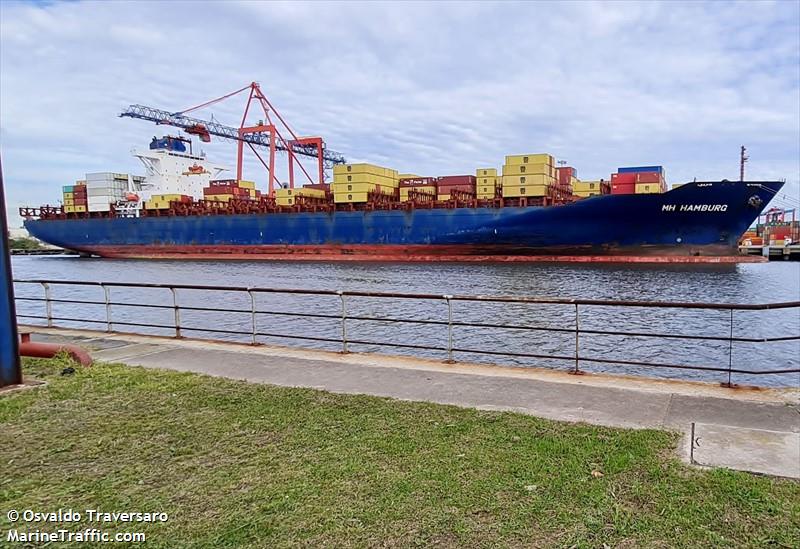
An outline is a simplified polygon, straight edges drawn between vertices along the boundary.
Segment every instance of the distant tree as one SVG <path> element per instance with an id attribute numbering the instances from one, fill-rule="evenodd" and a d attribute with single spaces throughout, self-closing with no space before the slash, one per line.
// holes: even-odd
<path id="1" fill-rule="evenodd" d="M 10 238 L 9 243 L 10 249 L 15 250 L 34 250 L 43 249 L 42 244 L 38 241 L 32 238 L 20 237 L 22 238 Z"/>

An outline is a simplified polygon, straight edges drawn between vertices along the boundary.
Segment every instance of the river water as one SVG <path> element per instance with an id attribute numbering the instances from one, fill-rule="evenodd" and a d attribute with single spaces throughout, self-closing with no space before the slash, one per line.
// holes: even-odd
<path id="1" fill-rule="evenodd" d="M 157 261 L 90 259 L 67 256 L 16 256 L 11 260 L 15 279 L 48 279 L 111 282 L 139 282 L 310 289 L 470 295 L 501 295 L 570 298 L 740 303 L 800 301 L 800 262 L 723 265 L 534 264 L 420 264 L 277 262 Z M 760 343 L 709 341 L 646 338 L 641 336 L 581 335 L 580 350 L 581 357 L 721 367 L 755 370 L 798 368 L 800 349 L 799 341 Z M 298 339 L 304 337 L 341 338 L 341 320 L 275 315 L 279 312 L 341 314 L 338 297 L 257 294 L 258 330 L 272 335 L 259 337 L 261 343 L 339 350 L 341 343 Z M 589 306 L 580 308 L 581 329 L 668 333 L 727 337 L 731 331 L 729 311 L 628 308 Z M 570 357 L 576 352 L 573 333 L 456 326 L 453 333 L 455 348 Z M 350 320 L 347 324 L 348 339 L 372 343 L 393 343 L 438 347 L 434 351 L 363 344 L 352 344 L 349 350 L 407 354 L 446 359 L 447 326 Z M 575 307 L 568 305 L 531 305 L 453 301 L 454 321 L 575 329 Z M 348 315 L 447 321 L 447 302 L 401 299 L 348 298 Z M 134 306 L 145 304 L 173 304 L 169 290 L 112 288 L 112 301 L 130 304 L 111 308 L 114 321 L 173 326 L 173 311 Z M 771 337 L 800 335 L 800 309 L 734 312 L 734 337 Z M 583 370 L 710 381 L 726 381 L 726 373 L 580 362 Z M 250 313 L 181 312 L 181 326 L 250 332 Z M 54 304 L 53 316 L 83 320 L 55 322 L 61 326 L 104 328 L 105 313 L 103 304 Z M 181 305 L 234 308 L 249 311 L 251 304 L 248 295 L 230 292 L 207 293 L 179 291 Z M 567 370 L 575 365 L 571 361 L 458 352 L 456 360 L 507 364 L 519 367 L 542 366 Z M 800 387 L 800 374 L 759 375 L 733 374 L 733 382 L 769 386 Z M 53 286 L 53 298 L 103 302 L 101 288 Z M 184 332 L 188 336 L 249 341 L 249 336 L 198 331 Z M 43 315 L 43 303 L 18 301 L 18 314 Z M 17 296 L 42 297 L 41 286 L 16 284 Z M 117 325 L 117 330 L 170 335 L 173 330 Z M 42 322 L 23 318 L 26 323 Z"/>

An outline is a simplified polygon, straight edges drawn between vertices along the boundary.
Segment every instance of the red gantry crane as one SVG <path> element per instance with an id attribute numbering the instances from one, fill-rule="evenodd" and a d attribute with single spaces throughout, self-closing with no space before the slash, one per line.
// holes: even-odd
<path id="1" fill-rule="evenodd" d="M 275 183 L 280 184 L 275 173 L 275 156 L 277 151 L 288 152 L 288 171 L 290 188 L 294 188 L 294 168 L 295 162 L 310 183 L 315 183 L 297 156 L 317 158 L 317 183 L 324 184 L 324 170 L 346 162 L 342 155 L 326 148 L 324 140 L 320 137 L 298 137 L 262 92 L 258 83 L 253 82 L 243 88 L 193 107 L 177 112 L 172 112 L 141 105 L 131 105 L 118 116 L 140 119 L 181 128 L 188 134 L 196 135 L 204 142 L 209 142 L 212 135 L 238 142 L 237 160 L 237 179 L 242 179 L 244 145 L 248 146 L 269 173 L 269 193 L 271 197 L 274 193 Z M 212 105 L 242 93 L 249 90 L 246 106 L 238 128 L 224 125 L 212 120 L 208 121 L 186 116 L 186 114 Z M 248 125 L 248 115 L 254 102 L 262 109 L 265 118 L 252 125 Z M 267 147 L 269 151 L 269 158 L 267 163 L 257 151 L 256 147 Z M 276 119 L 272 120 L 272 113 Z"/>

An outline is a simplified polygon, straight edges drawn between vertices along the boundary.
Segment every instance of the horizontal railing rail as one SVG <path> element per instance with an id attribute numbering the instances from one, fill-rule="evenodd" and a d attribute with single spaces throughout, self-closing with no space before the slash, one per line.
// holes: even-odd
<path id="1" fill-rule="evenodd" d="M 448 362 L 454 362 L 454 354 L 465 354 L 528 359 L 547 359 L 573 362 L 570 373 L 580 374 L 580 362 L 662 369 L 691 370 L 701 372 L 725 372 L 728 378 L 722 385 L 733 386 L 732 373 L 758 376 L 800 373 L 799 367 L 752 370 L 733 366 L 733 343 L 765 344 L 779 342 L 800 341 L 800 334 L 764 337 L 750 337 L 734 336 L 734 311 L 754 311 L 800 309 L 800 301 L 754 304 L 549 298 L 516 296 L 463 295 L 359 291 L 347 291 L 239 286 L 214 286 L 210 285 L 75 281 L 43 279 L 17 279 L 14 283 L 40 285 L 44 290 L 44 297 L 18 296 L 17 301 L 45 303 L 45 315 L 17 314 L 20 319 L 44 320 L 50 328 L 57 322 L 83 323 L 105 325 L 107 332 L 117 331 L 116 327 L 174 330 L 174 336 L 180 338 L 187 332 L 200 332 L 211 334 L 249 336 L 253 345 L 258 344 L 258 338 L 283 338 L 289 340 L 323 342 L 341 345 L 341 351 L 347 353 L 352 345 L 446 352 Z M 729 313 L 729 335 L 686 334 L 666 332 L 649 332 L 613 329 L 589 329 L 580 327 L 580 306 L 597 307 L 665 309 L 699 309 L 725 311 Z M 728 342 L 727 367 L 627 360 L 580 354 L 581 335 L 588 336 L 615 336 L 719 342 Z M 575 352 L 569 355 L 458 347 L 453 344 L 454 328 L 469 328 L 548 332 L 574 335 Z M 570 306 L 574 308 L 574 327 L 560 327 L 453 320 L 453 302 L 464 302 Z M 374 322 L 439 326 L 447 328 L 447 343 L 445 347 L 394 341 L 372 341 L 348 338 L 348 322 Z M 447 307 L 447 320 L 355 315 L 347 312 L 347 298 L 406 299 L 444 302 Z M 338 313 L 258 310 L 255 294 L 274 294 L 336 297 L 340 303 Z M 331 337 L 279 333 L 259 330 L 258 319 L 262 316 L 334 320 L 340 324 L 340 337 Z M 250 314 L 250 330 L 246 331 L 207 326 L 193 326 L 180 322 L 183 311 Z M 196 306 L 179 304 L 178 291 L 187 291 L 240 293 L 249 296 L 250 308 Z M 111 288 L 154 289 L 169 290 L 172 302 L 165 304 L 111 300 Z M 112 309 L 121 307 L 168 310 L 173 312 L 172 325 L 152 321 L 140 322 L 112 318 Z M 105 320 L 53 315 L 52 304 L 93 305 L 105 307 Z M 50 286 L 98 287 L 104 291 L 104 300 L 53 298 Z"/>

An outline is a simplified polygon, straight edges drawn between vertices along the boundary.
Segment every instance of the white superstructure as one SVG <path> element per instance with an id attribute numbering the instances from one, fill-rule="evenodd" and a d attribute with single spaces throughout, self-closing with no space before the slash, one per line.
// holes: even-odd
<path id="1" fill-rule="evenodd" d="M 154 138 L 148 150 L 133 149 L 132 154 L 141 160 L 146 169 L 146 175 L 140 189 L 135 190 L 139 196 L 141 202 L 149 200 L 152 195 L 171 194 L 188 195 L 198 200 L 203 199 L 203 188 L 208 186 L 212 179 L 220 179 L 219 175 L 230 169 L 226 166 L 210 162 L 206 158 L 204 153 L 192 154 L 190 141 L 181 138 L 165 137 L 161 139 Z M 183 143 L 188 143 L 191 149 L 187 152 Z"/>

